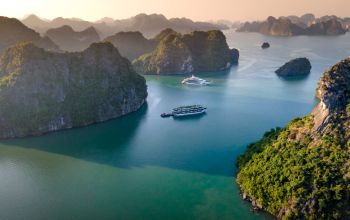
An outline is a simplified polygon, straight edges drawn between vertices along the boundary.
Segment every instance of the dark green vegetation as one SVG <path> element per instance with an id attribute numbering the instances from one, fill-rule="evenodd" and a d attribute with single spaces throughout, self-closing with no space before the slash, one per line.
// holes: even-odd
<path id="1" fill-rule="evenodd" d="M 152 52 L 155 48 L 157 44 L 158 43 L 154 40 L 150 40 L 146 38 L 139 32 L 120 32 L 112 36 L 106 38 L 105 41 L 108 41 L 112 43 L 118 50 L 121 54 L 122 55 L 126 57 L 131 61 L 139 57 L 144 54 Z"/>
<path id="2" fill-rule="evenodd" d="M 311 65 L 310 61 L 306 58 L 297 58 L 285 63 L 285 64 L 275 71 L 277 75 L 284 77 L 299 76 L 304 76 L 309 74 L 311 70 Z"/>
<path id="3" fill-rule="evenodd" d="M 153 52 L 143 55 L 138 59 L 133 61 L 133 65 L 138 72 L 145 74 L 186 74 L 196 72 L 208 72 L 225 70 L 238 62 L 239 53 L 237 49 L 230 50 L 227 44 L 224 34 L 220 31 L 215 30 L 206 32 L 200 31 L 195 31 L 189 34 L 185 34 L 183 35 L 170 29 L 166 29 L 155 37 L 155 41 L 159 42 L 157 46 Z"/>
<path id="4" fill-rule="evenodd" d="M 22 24 L 18 19 L 5 17 L 0 16 L 0 55 L 7 48 L 19 42 L 24 41 L 28 41 L 33 42 L 36 46 L 50 50 L 58 50 L 58 46 L 52 42 L 50 38 L 46 37 L 42 38 L 39 33 L 38 33 Z"/>
<path id="5" fill-rule="evenodd" d="M 47 36 L 55 42 L 62 50 L 69 51 L 81 51 L 89 47 L 92 43 L 100 41 L 100 37 L 95 29 L 96 28 L 90 27 L 80 32 L 75 31 L 69 26 L 65 25 L 58 28 L 50 29 L 46 32 L 46 36 Z"/>
<path id="6" fill-rule="evenodd" d="M 0 138 L 7 138 L 41 134 L 61 129 L 87 125 L 92 123 L 99 122 L 118 117 L 136 110 L 144 103 L 147 95 L 145 79 L 134 71 L 129 61 L 121 56 L 116 48 L 111 43 L 95 43 L 83 52 L 75 53 L 58 53 L 48 52 L 29 43 L 21 43 L 7 50 L 0 60 Z"/>
<path id="7" fill-rule="evenodd" d="M 243 197 L 253 203 L 257 208 L 261 208 L 282 219 L 347 219 L 350 215 L 350 112 L 350 58 L 335 65 L 323 75 L 319 83 L 317 94 L 320 102 L 311 115 L 291 121 L 286 128 L 273 130 L 265 134 L 261 140 L 249 146 L 245 154 L 239 157 L 237 161 L 238 171 L 237 180 L 243 193 Z"/>
<path id="8" fill-rule="evenodd" d="M 236 31 L 241 32 L 257 32 L 261 33 L 265 35 L 276 36 L 286 36 L 309 35 L 341 35 L 346 33 L 346 28 L 348 24 L 346 20 L 342 20 L 336 17 L 324 17 L 310 21 L 310 19 L 303 20 L 303 18 L 285 17 L 276 18 L 272 16 L 269 16 L 266 21 L 260 22 L 247 22 Z"/>

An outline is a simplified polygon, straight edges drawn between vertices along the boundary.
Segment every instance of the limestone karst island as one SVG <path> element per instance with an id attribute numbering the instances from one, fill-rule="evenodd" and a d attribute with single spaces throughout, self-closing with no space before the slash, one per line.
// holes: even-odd
<path id="1" fill-rule="evenodd" d="M 350 14 L 345 0 L 322 1 L 310 0 L 211 1 L 181 0 L 164 2 L 157 0 L 89 0 L 35 0 L 31 1 L 3 0 L 0 11 L 0 220 L 60 220 L 64 219 L 89 220 L 193 220 L 349 220 L 350 214 Z"/>

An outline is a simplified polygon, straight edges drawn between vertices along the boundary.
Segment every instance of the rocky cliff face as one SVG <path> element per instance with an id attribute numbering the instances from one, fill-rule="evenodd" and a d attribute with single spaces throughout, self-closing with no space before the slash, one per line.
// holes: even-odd
<path id="1" fill-rule="evenodd" d="M 75 51 L 81 51 L 89 47 L 92 43 L 100 41 L 100 38 L 95 28 L 91 27 L 79 32 L 74 31 L 70 26 L 65 25 L 58 28 L 50 29 L 46 32 L 46 36 L 47 36 L 51 39 L 62 49 L 66 51 L 74 52 Z"/>
<path id="2" fill-rule="evenodd" d="M 304 23 L 300 23 L 305 20 L 300 18 L 296 19 L 284 17 L 277 18 L 269 16 L 266 21 L 260 22 L 254 22 L 250 23 L 248 22 L 238 29 L 236 30 L 239 32 L 257 32 L 261 33 L 265 35 L 276 36 L 286 36 L 309 35 L 338 35 L 345 34 L 346 30 L 343 26 L 341 22 L 336 19 L 322 20 L 317 20 L 317 22 L 308 26 Z M 296 20 L 294 21 L 299 23 L 293 23 L 291 19 Z"/>
<path id="3" fill-rule="evenodd" d="M 155 48 L 157 43 L 155 40 L 151 40 L 147 39 L 143 36 L 141 32 L 120 32 L 112 36 L 108 37 L 103 41 L 108 41 L 112 43 L 119 50 L 121 54 L 122 55 L 126 57 L 131 61 L 139 57 L 144 54 L 152 52 Z"/>
<path id="4" fill-rule="evenodd" d="M 350 117 L 350 59 L 346 59 L 335 65 L 325 72 L 321 78 L 317 90 L 317 97 L 321 100 L 311 114 L 303 118 L 297 118 L 290 122 L 286 128 L 268 131 L 261 140 L 249 146 L 244 154 L 237 159 L 238 170 L 237 179 L 245 198 L 253 203 L 257 209 L 266 210 L 281 219 L 347 219 L 350 214 Z"/>
<path id="5" fill-rule="evenodd" d="M 59 49 L 57 45 L 52 42 L 50 38 L 46 37 L 42 38 L 39 33 L 38 33 L 22 24 L 20 21 L 14 18 L 2 17 L 0 15 L 0 54 L 7 48 L 17 43 L 22 41 L 26 41 L 33 42 L 37 46 L 49 50 L 58 51 Z"/>
<path id="6" fill-rule="evenodd" d="M 83 52 L 62 54 L 44 51 L 30 43 L 22 43 L 7 50 L 0 60 L 0 138 L 9 138 L 38 135 L 57 130 L 87 125 L 118 117 L 137 110 L 145 101 L 147 95 L 145 79 L 136 73 L 127 59 L 120 56 L 119 52 L 109 43 L 95 43 Z"/>
<path id="7" fill-rule="evenodd" d="M 335 135 L 340 136 L 342 142 L 347 143 L 349 139 L 350 135 L 349 119 L 350 113 L 350 58 L 340 62 L 332 67 L 324 73 L 319 82 L 316 95 L 319 98 L 320 102 L 313 111 L 312 114 L 314 121 L 313 132 L 320 133 L 323 135 Z M 339 133 L 334 133 L 337 126 L 339 130 Z M 316 137 L 316 134 L 312 135 Z"/>
<path id="8" fill-rule="evenodd" d="M 187 74 L 195 72 L 205 72 L 226 70 L 234 64 L 237 64 L 239 55 L 238 50 L 230 50 L 226 42 L 226 39 L 224 35 L 221 31 L 209 31 L 207 32 L 197 31 L 184 35 L 168 30 L 158 35 L 155 39 L 159 42 L 156 48 L 153 52 L 143 55 L 132 63 L 138 72 L 145 74 Z"/>

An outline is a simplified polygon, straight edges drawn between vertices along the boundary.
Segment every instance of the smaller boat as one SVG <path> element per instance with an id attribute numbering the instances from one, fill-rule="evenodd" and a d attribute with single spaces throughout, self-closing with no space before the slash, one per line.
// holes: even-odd
<path id="1" fill-rule="evenodd" d="M 208 81 L 200 78 L 198 77 L 193 76 L 195 75 L 190 76 L 192 77 L 186 78 L 182 81 L 182 84 L 193 85 L 208 85 L 212 83 Z"/>

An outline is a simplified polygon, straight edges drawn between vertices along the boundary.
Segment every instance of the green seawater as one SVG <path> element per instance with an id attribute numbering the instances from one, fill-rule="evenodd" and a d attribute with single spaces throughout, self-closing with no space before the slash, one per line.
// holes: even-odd
<path id="1" fill-rule="evenodd" d="M 100 124 L 58 132 L 39 137 L 0 141 L 0 219 L 18 220 L 23 219 L 210 219 L 272 219 L 268 214 L 252 212 L 249 204 L 241 200 L 238 187 L 235 181 L 235 160 L 248 144 L 260 138 L 264 132 L 273 127 L 282 126 L 295 117 L 309 113 L 317 102 L 314 96 L 317 82 L 323 71 L 339 60 L 350 55 L 350 35 L 335 37 L 303 37 L 281 38 L 268 37 L 258 34 L 236 33 L 227 30 L 226 34 L 229 45 L 240 49 L 241 57 L 239 65 L 226 72 L 214 73 L 204 73 L 200 76 L 213 82 L 212 86 L 200 87 L 189 87 L 181 84 L 183 77 L 175 76 L 147 76 L 149 95 L 146 105 L 137 112 L 121 118 Z M 286 80 L 276 76 L 273 71 L 290 59 L 304 56 L 308 57 L 313 66 L 311 75 L 304 78 Z M 201 116 L 184 119 L 160 118 L 160 114 L 178 106 L 189 104 L 201 104 L 208 107 L 207 113 Z M 265 41 L 270 42 L 271 48 L 264 50 L 260 49 L 260 44 Z"/>

